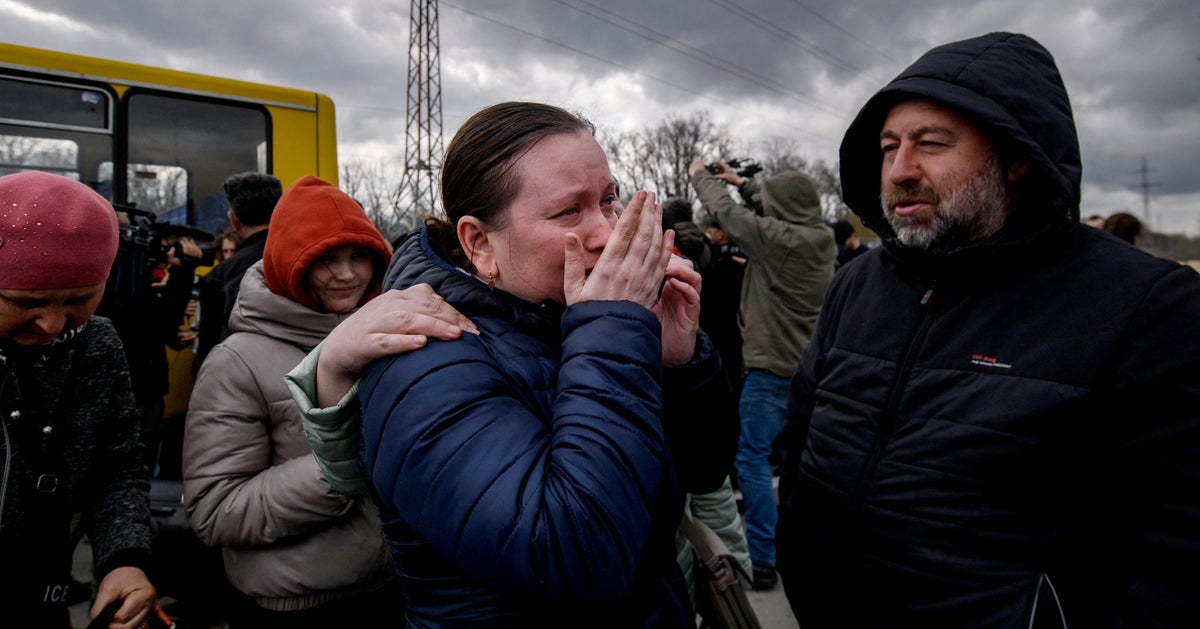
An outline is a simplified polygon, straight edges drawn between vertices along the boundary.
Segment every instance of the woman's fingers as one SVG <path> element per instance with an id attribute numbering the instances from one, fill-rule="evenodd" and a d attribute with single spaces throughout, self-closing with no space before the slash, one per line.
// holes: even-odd
<path id="1" fill-rule="evenodd" d="M 566 305 L 571 305 L 579 301 L 587 278 L 586 261 L 584 257 L 583 246 L 581 241 L 577 234 L 568 232 L 564 244 L 564 295 Z"/>
<path id="2" fill-rule="evenodd" d="M 620 215 L 601 256 L 601 262 L 605 257 L 619 259 L 624 257 L 634 241 L 640 226 L 648 193 L 644 191 L 637 191 Z"/>
<path id="3" fill-rule="evenodd" d="M 667 262 L 665 274 L 667 277 L 677 279 L 695 287 L 697 293 L 700 289 L 702 276 L 695 268 L 691 262 L 680 256 L 675 255 L 671 255 Z"/>
<path id="4" fill-rule="evenodd" d="M 479 334 L 476 325 L 433 291 L 429 284 L 419 284 L 404 290 L 389 290 L 369 302 L 333 329 L 324 342 L 317 366 L 317 404 L 322 407 L 333 405 L 344 396 L 368 364 L 378 359 L 415 350 L 425 346 L 430 338 L 453 340 L 459 338 L 464 331 Z"/>
<path id="5" fill-rule="evenodd" d="M 455 326 L 469 332 L 478 333 L 477 326 L 432 290 L 428 284 L 419 284 L 403 290 L 390 290 L 370 302 L 353 317 L 365 311 L 366 326 L 367 332 L 396 333 L 427 333 L 428 329 L 415 330 L 408 327 L 414 321 L 405 315 L 409 313 L 424 314 L 444 322 L 449 326 Z"/>
<path id="6" fill-rule="evenodd" d="M 657 299 L 673 243 L 673 235 L 663 235 L 661 206 L 655 203 L 655 194 L 639 190 L 622 213 L 602 253 L 578 292 L 571 292 L 570 287 L 578 285 L 579 275 L 572 262 L 572 256 L 577 253 L 582 256 L 581 249 L 572 249 L 576 243 L 568 242 L 566 253 L 567 261 L 564 276 L 564 288 L 568 289 L 568 303 L 589 300 L 630 300 L 650 308 Z"/>
<path id="7" fill-rule="evenodd" d="M 630 252 L 636 261 L 640 260 L 643 264 L 648 261 L 657 262 L 658 253 L 662 245 L 661 206 L 657 204 L 653 193 L 646 193 L 642 210 L 639 216 L 636 235 L 630 246 Z"/>
<path id="8" fill-rule="evenodd" d="M 377 359 L 423 346 L 427 337 L 451 340 L 458 338 L 463 331 L 478 333 L 476 325 L 433 291 L 426 283 L 403 290 L 389 290 L 369 302 L 336 327 L 326 339 L 322 353 L 322 362 L 330 368 L 356 376 L 369 363 Z"/>
<path id="9" fill-rule="evenodd" d="M 663 270 L 664 274 L 668 272 L 672 259 L 679 256 L 674 256 L 674 243 L 676 233 L 674 229 L 668 229 L 662 235 L 662 244 L 661 248 L 658 252 L 658 266 Z"/>

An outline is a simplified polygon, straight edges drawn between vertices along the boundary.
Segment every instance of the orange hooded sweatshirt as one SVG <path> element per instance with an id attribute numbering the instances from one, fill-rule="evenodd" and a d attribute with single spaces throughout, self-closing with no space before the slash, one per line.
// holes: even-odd
<path id="1" fill-rule="evenodd" d="M 315 176 L 309 175 L 294 182 L 279 199 L 272 214 L 264 251 L 263 266 L 266 283 L 270 291 L 319 312 L 323 311 L 321 304 L 305 285 L 306 273 L 314 261 L 332 248 L 347 244 L 365 247 L 375 253 L 375 269 L 371 286 L 359 306 L 378 295 L 384 271 L 391 256 L 389 245 L 358 204 L 341 190 Z"/>

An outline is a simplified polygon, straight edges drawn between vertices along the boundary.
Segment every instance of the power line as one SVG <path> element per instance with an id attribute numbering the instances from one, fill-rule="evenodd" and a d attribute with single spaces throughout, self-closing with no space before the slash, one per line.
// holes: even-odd
<path id="1" fill-rule="evenodd" d="M 890 60 L 896 61 L 889 53 L 878 48 L 869 41 L 858 37 L 846 29 L 837 24 L 814 9 L 808 6 L 799 0 L 791 0 L 796 4 L 809 13 L 838 31 L 846 35 L 855 41 L 868 47 Z"/>
<path id="2" fill-rule="evenodd" d="M 391 107 L 345 103 L 339 102 L 336 106 L 340 109 L 361 109 L 386 112 L 407 112 L 406 108 L 400 107 Z"/>
<path id="3" fill-rule="evenodd" d="M 602 63 L 622 69 L 634 75 L 655 81 L 661 84 L 669 86 L 702 99 L 724 104 L 712 97 L 664 79 L 645 73 L 634 68 L 554 40 L 491 17 L 467 9 L 444 1 L 443 5 L 524 35 L 536 38 L 548 43 Z M 786 122 L 780 121 L 784 125 L 789 127 L 804 135 L 836 143 L 837 139 L 818 133 L 798 128 Z"/>
<path id="4" fill-rule="evenodd" d="M 1156 229 L 1151 220 L 1150 199 L 1150 187 L 1159 185 L 1158 182 L 1153 182 L 1149 181 L 1148 176 L 1152 170 L 1148 168 L 1146 155 L 1142 155 L 1141 160 L 1141 168 L 1135 172 L 1141 176 L 1141 181 L 1140 186 L 1142 190 L 1143 202 L 1143 217 L 1148 228 Z M 1161 219 L 1158 227 L 1161 228 Z"/>
<path id="5" fill-rule="evenodd" d="M 882 82 L 882 80 L 867 73 L 858 67 L 786 30 L 757 15 L 740 9 L 727 0 L 708 0 L 713 4 L 724 9 L 728 12 L 758 26 L 759 30 L 773 34 L 782 39 L 792 43 L 803 50 L 822 57 L 828 61 L 859 76 L 875 82 Z"/>
<path id="6" fill-rule="evenodd" d="M 602 12 L 598 14 L 571 4 L 563 0 L 552 1 L 601 21 L 658 45 L 663 45 L 681 54 L 708 66 L 778 93 L 804 102 L 841 119 L 846 119 L 844 112 L 815 99 L 791 90 L 782 84 L 751 69 L 721 58 L 719 62 L 729 67 L 723 67 L 714 61 L 711 54 L 654 29 L 619 16 L 608 9 L 600 7 L 586 0 L 580 0 L 581 3 Z M 615 16 L 626 24 L 619 24 L 609 18 L 606 14 Z M 634 28 L 646 31 L 650 34 L 635 32 Z"/>

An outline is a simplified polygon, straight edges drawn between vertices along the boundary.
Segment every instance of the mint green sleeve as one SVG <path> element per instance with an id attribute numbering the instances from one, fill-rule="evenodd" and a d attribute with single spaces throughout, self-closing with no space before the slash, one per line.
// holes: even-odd
<path id="1" fill-rule="evenodd" d="M 359 465 L 359 450 L 361 439 L 361 410 L 358 397 L 358 381 L 334 407 L 319 408 L 315 407 L 317 362 L 322 348 L 319 344 L 297 366 L 284 376 L 291 395 L 301 412 L 303 429 L 323 475 L 333 489 L 348 494 L 366 494 L 366 480 Z"/>
<path id="2" fill-rule="evenodd" d="M 713 492 L 705 494 L 691 494 L 688 508 L 694 519 L 704 520 L 727 546 L 734 558 L 747 574 L 751 574 L 751 562 L 742 520 L 737 509 L 737 504 L 730 480 L 727 476 L 722 487 Z M 744 587 L 750 585 L 742 579 Z"/>

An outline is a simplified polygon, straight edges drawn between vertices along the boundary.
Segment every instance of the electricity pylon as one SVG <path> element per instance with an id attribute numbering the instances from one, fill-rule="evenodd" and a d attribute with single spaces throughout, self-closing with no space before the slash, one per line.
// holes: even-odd
<path id="1" fill-rule="evenodd" d="M 402 219 L 407 229 L 415 226 L 427 214 L 440 214 L 439 171 L 443 155 L 438 18 L 437 0 L 412 0 L 410 14 L 410 39 L 408 59 L 405 158 L 401 182 L 396 191 L 393 206 L 404 215 Z"/>

